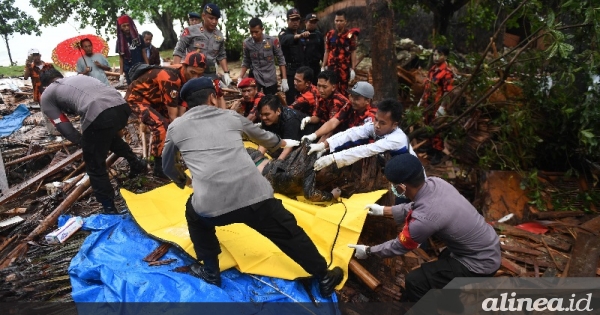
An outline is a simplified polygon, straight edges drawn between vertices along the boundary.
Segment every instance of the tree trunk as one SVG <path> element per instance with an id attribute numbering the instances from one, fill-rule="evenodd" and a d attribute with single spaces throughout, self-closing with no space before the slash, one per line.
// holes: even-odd
<path id="1" fill-rule="evenodd" d="M 12 59 L 12 57 L 8 41 L 8 34 L 2 34 L 3 39 L 4 38 L 7 49 L 8 55 L 9 55 L 10 65 L 11 66 L 15 65 Z"/>
<path id="2" fill-rule="evenodd" d="M 396 71 L 396 67 L 397 63 L 394 42 L 394 33 L 390 31 L 394 26 L 393 10 L 391 8 L 390 0 L 367 0 L 367 15 L 371 29 L 371 40 L 372 42 L 370 54 L 372 60 L 373 86 L 376 93 L 373 101 L 377 102 L 383 99 L 389 98 L 398 99 L 398 83 Z"/>
<path id="3" fill-rule="evenodd" d="M 173 28 L 173 18 L 170 13 L 164 12 L 159 15 L 153 15 L 152 20 L 160 30 L 164 39 L 159 49 L 162 50 L 167 50 L 175 48 L 178 40 L 178 37 Z"/>

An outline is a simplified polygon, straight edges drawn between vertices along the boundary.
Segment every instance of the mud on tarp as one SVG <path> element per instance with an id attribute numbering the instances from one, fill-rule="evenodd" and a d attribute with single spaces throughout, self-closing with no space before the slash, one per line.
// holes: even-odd
<path id="1" fill-rule="evenodd" d="M 30 115 L 30 111 L 24 104 L 20 104 L 12 113 L 4 117 L 0 118 L 0 137 L 8 136 L 14 132 L 22 127 L 23 120 Z"/>
<path id="2" fill-rule="evenodd" d="M 202 280 L 186 273 L 174 271 L 174 269 L 192 264 L 193 260 L 181 250 L 173 246 L 160 260 L 175 259 L 172 264 L 160 266 L 150 266 L 142 259 L 159 246 L 160 242 L 153 239 L 140 229 L 129 214 L 126 215 L 95 215 L 84 219 L 83 228 L 92 232 L 86 239 L 77 255 L 72 259 L 69 269 L 73 290 L 72 297 L 79 307 L 88 303 L 89 312 L 96 313 L 105 302 L 162 302 L 166 303 L 173 302 L 214 302 L 210 313 L 225 311 L 230 315 L 235 307 L 235 314 L 255 314 L 280 313 L 282 305 L 295 310 L 290 313 L 314 314 L 339 314 L 336 303 L 327 302 L 338 302 L 335 294 L 329 299 L 322 298 L 318 292 L 318 285 L 314 279 L 311 283 L 311 293 L 318 302 L 318 307 L 312 304 L 310 298 L 300 281 L 292 281 L 262 276 L 243 274 L 233 268 L 222 273 L 222 284 L 221 288 L 208 284 Z M 206 313 L 207 308 L 189 307 L 196 312 Z M 102 312 L 115 310 L 110 304 L 106 304 Z M 223 307 L 224 303 L 239 302 L 230 307 Z M 134 307 L 138 310 L 145 308 L 142 304 Z M 179 310 L 185 315 L 187 309 L 183 307 Z M 66 221 L 66 217 L 61 217 L 58 223 Z M 159 304 L 149 308 L 155 311 Z M 273 305 L 278 305 L 275 310 L 279 310 L 274 313 Z M 295 304 L 288 302 L 302 302 Z"/>

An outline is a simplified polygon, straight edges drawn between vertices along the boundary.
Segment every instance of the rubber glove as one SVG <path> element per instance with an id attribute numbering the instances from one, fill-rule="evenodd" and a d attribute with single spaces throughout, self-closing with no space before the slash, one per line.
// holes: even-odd
<path id="1" fill-rule="evenodd" d="M 230 77 L 229 73 L 224 73 L 223 78 L 223 82 L 224 82 L 226 86 L 229 86 L 230 85 L 232 81 Z"/>
<path id="2" fill-rule="evenodd" d="M 310 142 L 312 142 L 316 140 L 317 139 L 317 135 L 314 133 L 312 133 L 312 134 L 304 136 L 301 139 L 301 141 L 306 141 L 306 140 Z"/>
<path id="3" fill-rule="evenodd" d="M 333 154 L 331 154 L 322 157 L 315 161 L 314 165 L 314 169 L 315 171 L 319 171 L 324 168 L 334 163 L 335 161 Z"/>
<path id="4" fill-rule="evenodd" d="M 437 111 L 436 113 L 436 117 L 440 117 L 445 115 L 446 113 L 446 112 L 443 106 L 440 106 Z"/>
<path id="5" fill-rule="evenodd" d="M 383 206 L 376 204 L 368 204 L 370 205 L 366 205 L 365 210 L 367 209 L 369 210 L 368 213 L 369 215 L 378 216 L 383 216 L 384 214 L 384 206 Z"/>
<path id="6" fill-rule="evenodd" d="M 325 146 L 324 142 L 320 142 L 322 143 L 312 144 L 310 144 L 310 149 L 308 153 L 308 155 L 309 155 L 315 152 L 321 152 L 325 150 Z"/>
<path id="7" fill-rule="evenodd" d="M 300 143 L 301 142 L 296 140 L 290 139 L 281 139 L 287 144 L 282 148 L 289 148 L 298 146 Z"/>
<path id="8" fill-rule="evenodd" d="M 125 83 L 125 74 L 121 74 L 119 78 L 119 83 L 120 85 L 124 85 Z"/>
<path id="9" fill-rule="evenodd" d="M 301 122 L 301 126 L 300 129 L 303 130 L 304 130 L 307 124 L 310 123 L 311 119 L 311 117 L 306 117 L 304 118 L 303 118 Z"/>
<path id="10" fill-rule="evenodd" d="M 352 244 L 348 244 L 348 247 L 353 248 L 355 249 L 355 253 L 354 256 L 358 259 L 364 259 L 368 258 L 368 255 L 366 251 L 368 247 L 369 246 L 364 245 Z"/>
<path id="11" fill-rule="evenodd" d="M 287 92 L 289 90 L 289 86 L 287 80 L 288 79 L 282 79 L 281 87 L 281 91 L 283 92 Z"/>
<path id="12" fill-rule="evenodd" d="M 353 81 L 355 77 L 355 71 L 352 69 L 350 69 L 350 78 L 349 82 Z"/>

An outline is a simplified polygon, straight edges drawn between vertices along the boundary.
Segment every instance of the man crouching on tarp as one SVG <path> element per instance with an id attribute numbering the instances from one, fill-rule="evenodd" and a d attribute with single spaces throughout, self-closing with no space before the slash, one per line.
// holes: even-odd
<path id="1" fill-rule="evenodd" d="M 338 266 L 328 271 L 326 261 L 303 229 L 299 227 L 293 215 L 283 207 L 282 201 L 274 198 L 272 186 L 258 171 L 243 145 L 242 134 L 271 151 L 286 147 L 297 146 L 300 142 L 287 139 L 281 139 L 276 135 L 259 128 L 246 118 L 233 111 L 216 108 L 216 92 L 212 81 L 206 77 L 189 80 L 183 87 L 179 95 L 188 103 L 189 111 L 169 125 L 163 152 L 163 171 L 181 188 L 192 183 L 195 193 L 191 195 L 186 204 L 186 216 L 189 232 L 198 261 L 203 261 L 203 265 L 195 264 L 191 267 L 192 272 L 207 282 L 219 286 L 221 282 L 218 256 L 221 251 L 214 227 L 237 223 L 244 223 L 269 239 L 307 272 L 318 279 L 321 296 L 329 297 L 343 278 L 343 271 Z M 175 156 L 179 151 L 192 176 L 192 180 L 176 166 Z M 237 192 L 235 198 L 227 197 L 233 191 Z"/>

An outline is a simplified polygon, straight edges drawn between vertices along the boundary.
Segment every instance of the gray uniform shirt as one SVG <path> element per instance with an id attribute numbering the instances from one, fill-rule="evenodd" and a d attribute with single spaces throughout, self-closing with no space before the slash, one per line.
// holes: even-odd
<path id="1" fill-rule="evenodd" d="M 216 63 L 226 58 L 225 44 L 224 37 L 220 30 L 216 29 L 212 32 L 208 32 L 203 26 L 203 22 L 199 24 L 193 25 L 185 28 L 174 50 L 173 55 L 181 57 L 183 59 L 190 51 L 197 51 L 204 54 L 208 60 L 216 60 Z"/>
<path id="2" fill-rule="evenodd" d="M 277 37 L 272 37 L 267 35 L 263 35 L 263 40 L 259 42 L 256 42 L 250 37 L 244 40 L 243 45 L 243 57 L 242 66 L 253 70 L 253 76 L 259 84 L 265 87 L 269 87 L 277 84 L 277 79 L 275 63 L 275 58 L 277 58 L 278 66 L 285 66 L 286 64 L 279 40 Z"/>
<path id="3" fill-rule="evenodd" d="M 90 57 L 86 55 L 79 58 L 77 62 L 76 67 L 77 72 L 81 73 L 86 70 L 86 62 L 87 66 L 91 68 L 91 72 L 88 73 L 89 76 L 95 78 L 106 85 L 111 86 L 106 76 L 105 71 L 97 66 L 93 61 L 97 61 L 101 64 L 105 66 L 110 66 L 107 60 L 103 55 L 99 53 L 95 53 Z"/>
<path id="4" fill-rule="evenodd" d="M 393 216 L 397 223 L 406 223 L 403 230 L 398 237 L 382 244 L 371 247 L 371 253 L 381 257 L 387 257 L 404 254 L 426 241 L 430 236 L 434 235 L 445 243 L 453 258 L 457 259 L 471 271 L 480 274 L 489 274 L 497 271 L 500 265 L 501 255 L 499 238 L 492 226 L 486 223 L 482 215 L 451 185 L 442 179 L 435 177 L 428 177 L 414 199 L 413 203 L 397 205 L 392 207 Z"/>
<path id="5" fill-rule="evenodd" d="M 46 88 L 41 97 L 41 107 L 42 111 L 57 127 L 57 128 L 66 138 L 75 143 L 79 142 L 80 133 L 76 131 L 63 113 L 75 114 L 80 116 L 82 131 L 85 131 L 88 126 L 97 118 L 100 113 L 109 108 L 121 105 L 126 103 L 120 93 L 115 88 L 108 87 L 93 77 L 79 75 L 56 80 Z"/>
<path id="6" fill-rule="evenodd" d="M 278 148 L 281 140 L 277 135 L 263 130 L 257 127 L 249 120 L 233 111 L 220 109 L 206 105 L 201 105 L 192 108 L 171 123 L 168 128 L 164 149 L 162 154 L 164 173 L 175 181 L 181 183 L 186 177 L 181 170 L 175 166 L 175 156 L 179 151 L 191 173 L 194 192 L 192 199 L 192 204 L 195 210 L 199 215 L 207 217 L 215 217 L 265 200 L 273 197 L 273 189 L 270 184 L 259 172 L 243 144 L 242 134 L 246 135 L 253 141 L 271 150 Z"/>

